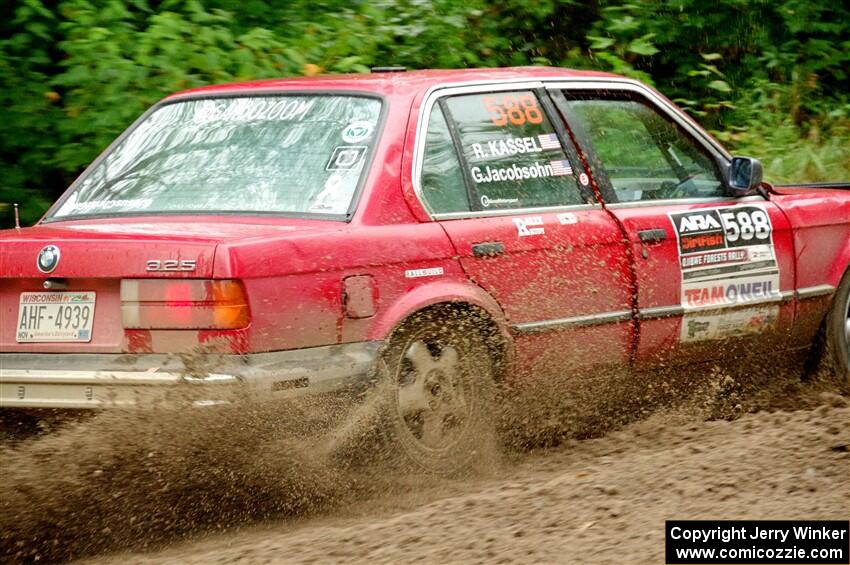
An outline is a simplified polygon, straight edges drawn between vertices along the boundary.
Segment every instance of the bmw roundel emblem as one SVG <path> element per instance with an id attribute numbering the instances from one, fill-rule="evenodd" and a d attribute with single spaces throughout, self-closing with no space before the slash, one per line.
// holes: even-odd
<path id="1" fill-rule="evenodd" d="M 41 250 L 37 259 L 37 266 L 40 271 L 44 273 L 50 273 L 55 270 L 59 262 L 60 256 L 60 251 L 58 247 L 54 245 L 48 245 Z"/>

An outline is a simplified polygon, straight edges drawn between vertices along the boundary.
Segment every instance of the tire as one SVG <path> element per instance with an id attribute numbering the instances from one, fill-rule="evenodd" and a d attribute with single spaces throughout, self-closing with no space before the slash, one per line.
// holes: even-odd
<path id="1" fill-rule="evenodd" d="M 850 387 L 850 271 L 848 271 L 843 278 L 834 296 L 832 306 L 825 320 L 824 333 L 824 347 L 822 352 L 821 365 L 826 368 L 833 370 L 845 386 Z"/>
<path id="2" fill-rule="evenodd" d="M 394 334 L 379 363 L 380 429 L 386 454 L 397 464 L 429 473 L 453 474 L 494 463 L 497 450 L 494 410 L 495 386 L 494 375 L 496 365 L 486 339 L 473 314 L 439 310 L 416 316 Z"/>

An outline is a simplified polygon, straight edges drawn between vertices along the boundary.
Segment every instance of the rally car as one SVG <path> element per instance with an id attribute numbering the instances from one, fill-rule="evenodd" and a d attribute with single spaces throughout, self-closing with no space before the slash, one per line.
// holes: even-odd
<path id="1" fill-rule="evenodd" d="M 98 408 L 136 404 L 150 391 L 190 381 L 212 401 L 216 391 L 240 382 L 270 398 L 364 386 L 383 391 L 386 427 L 410 460 L 426 466 L 470 457 L 479 432 L 492 422 L 490 400 L 500 382 L 554 363 L 568 373 L 619 367 L 637 371 L 688 364 L 729 361 L 772 352 L 810 352 L 850 381 L 850 185 L 777 187 L 762 182 L 761 164 L 753 158 L 735 157 L 659 92 L 637 81 L 608 74 L 540 67 L 530 68 L 397 72 L 261 81 L 199 88 L 168 97 L 146 112 L 86 170 L 36 226 L 0 232 L 0 405 L 4 408 Z"/>

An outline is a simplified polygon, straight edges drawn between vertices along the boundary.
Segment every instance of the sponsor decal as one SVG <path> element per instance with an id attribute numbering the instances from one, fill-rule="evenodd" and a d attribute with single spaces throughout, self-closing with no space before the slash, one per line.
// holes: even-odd
<path id="1" fill-rule="evenodd" d="M 478 159 L 484 159 L 492 157 L 496 157 L 511 156 L 519 154 L 541 153 L 543 149 L 538 143 L 537 137 L 519 137 L 513 138 L 501 139 L 490 141 L 485 144 L 477 143 L 472 143 L 471 147 L 474 157 Z"/>
<path id="2" fill-rule="evenodd" d="M 434 268 L 429 268 L 406 270 L 405 275 L 406 278 L 416 278 L 434 276 L 439 276 L 444 274 L 444 269 L 441 267 L 436 267 Z"/>
<path id="3" fill-rule="evenodd" d="M 492 205 L 504 205 L 515 204 L 519 202 L 519 198 L 491 198 L 486 195 L 482 195 L 480 199 L 482 206 L 486 208 Z"/>
<path id="4" fill-rule="evenodd" d="M 553 150 L 561 150 L 560 142 L 554 132 L 535 136 L 521 137 L 514 137 L 489 141 L 485 143 L 472 143 L 470 147 L 475 159 L 486 159 L 496 157 L 513 156 L 519 154 L 530 154 Z"/>
<path id="5" fill-rule="evenodd" d="M 350 171 L 358 169 L 361 165 L 367 149 L 367 146 L 336 146 L 325 168 L 328 171 Z"/>
<path id="6" fill-rule="evenodd" d="M 327 179 L 322 190 L 311 204 L 309 210 L 313 212 L 338 213 L 345 213 L 347 209 L 354 186 L 352 183 L 346 183 L 344 173 L 334 172 Z"/>
<path id="7" fill-rule="evenodd" d="M 569 225 L 578 223 L 578 217 L 573 213 L 558 213 L 557 217 L 561 225 Z"/>
<path id="8" fill-rule="evenodd" d="M 513 164 L 509 166 L 499 167 L 487 165 L 482 168 L 477 166 L 472 167 L 470 171 L 474 181 L 478 184 L 483 184 L 495 182 L 512 181 L 555 176 L 551 164 L 536 162 L 531 165 L 521 165 Z"/>
<path id="9" fill-rule="evenodd" d="M 579 176 L 579 180 L 582 185 L 584 186 L 588 186 L 589 184 L 589 178 L 587 174 L 582 172 Z"/>
<path id="10" fill-rule="evenodd" d="M 361 141 L 370 137 L 373 131 L 373 126 L 371 122 L 365 121 L 355 121 L 345 127 L 342 133 L 342 138 L 345 143 L 356 143 Z"/>
<path id="11" fill-rule="evenodd" d="M 543 226 L 543 220 L 542 216 L 529 216 L 531 217 L 515 218 L 513 219 L 518 231 L 518 236 L 522 237 L 538 235 L 542 235 L 546 232 Z"/>
<path id="12" fill-rule="evenodd" d="M 681 257 L 680 261 L 682 269 L 712 265 L 716 265 L 746 261 L 750 258 L 748 249 L 739 249 L 737 250 L 725 250 L 716 252 L 696 253 Z"/>
<path id="13" fill-rule="evenodd" d="M 778 264 L 776 260 L 771 221 L 766 209 L 759 204 L 688 211 L 668 214 L 677 234 L 681 279 L 681 304 L 687 309 L 706 309 L 778 299 L 780 295 Z M 696 324 L 704 324 L 706 320 L 697 320 Z"/>
<path id="14" fill-rule="evenodd" d="M 755 277 L 736 282 L 721 282 L 717 284 L 704 284 L 698 287 L 684 288 L 683 292 L 684 300 L 683 305 L 686 307 L 695 308 L 731 305 L 747 302 L 771 300 L 770 299 L 779 297 L 778 286 L 775 282 L 764 277 Z"/>
<path id="15" fill-rule="evenodd" d="M 680 338 L 682 342 L 693 342 L 707 340 L 717 340 L 740 337 L 759 333 L 776 326 L 779 314 L 779 306 L 774 304 L 723 312 L 717 312 L 712 315 L 702 312 L 691 313 L 685 316 L 682 321 Z"/>
<path id="16" fill-rule="evenodd" d="M 315 100 L 294 99 L 284 100 L 248 98 L 236 98 L 225 101 L 205 101 L 191 119 L 197 124 L 228 122 L 273 121 L 302 121 L 315 104 Z"/>
<path id="17" fill-rule="evenodd" d="M 490 115 L 492 124 L 500 127 L 509 125 L 518 126 L 528 123 L 533 124 L 539 124 L 543 122 L 544 116 L 537 103 L 536 96 L 529 94 L 516 95 L 510 94 L 500 98 L 495 96 L 486 96 L 481 99 L 484 108 Z"/>

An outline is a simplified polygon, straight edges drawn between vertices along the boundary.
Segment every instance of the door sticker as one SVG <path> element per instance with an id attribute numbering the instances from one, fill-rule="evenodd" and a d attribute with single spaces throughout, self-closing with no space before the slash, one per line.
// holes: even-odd
<path id="1" fill-rule="evenodd" d="M 713 308 L 780 298 L 779 283 L 779 269 L 775 254 L 770 217 L 763 206 L 753 205 L 696 210 L 669 214 L 677 236 L 681 277 L 681 304 L 686 310 Z"/>
<path id="2" fill-rule="evenodd" d="M 779 315 L 779 305 L 762 305 L 744 309 L 713 313 L 695 312 L 684 317 L 682 322 L 680 338 L 682 342 L 691 342 L 707 340 L 717 340 L 740 337 L 760 333 L 775 326 Z"/>
<path id="3" fill-rule="evenodd" d="M 516 218 L 513 219 L 518 231 L 518 236 L 522 237 L 538 235 L 543 235 L 545 232 L 543 217 L 541 216 L 528 216 L 530 217 Z"/>
<path id="4" fill-rule="evenodd" d="M 779 267 L 776 259 L 771 220 L 766 208 L 759 205 L 749 205 L 695 210 L 668 214 L 677 236 L 681 282 L 681 304 L 686 311 L 681 324 L 680 338 L 682 342 L 688 342 L 738 337 L 759 332 L 774 326 L 780 309 L 775 305 L 761 305 L 743 310 L 723 311 L 729 306 L 778 300 L 780 296 Z"/>
<path id="5" fill-rule="evenodd" d="M 578 223 L 578 218 L 576 214 L 572 213 L 558 213 L 557 217 L 561 225 L 570 225 Z"/>

